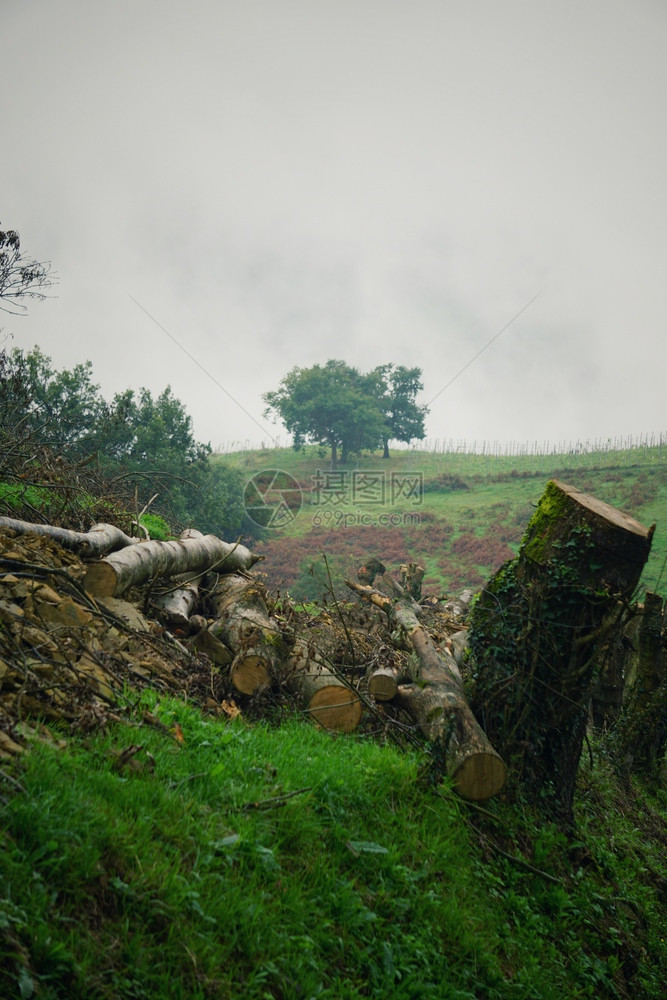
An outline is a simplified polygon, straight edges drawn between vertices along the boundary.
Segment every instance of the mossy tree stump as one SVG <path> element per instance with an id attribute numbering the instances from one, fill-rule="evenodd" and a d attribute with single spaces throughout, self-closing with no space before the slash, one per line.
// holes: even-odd
<path id="1" fill-rule="evenodd" d="M 575 778 L 582 747 L 599 645 L 607 638 L 636 587 L 650 550 L 653 531 L 629 516 L 571 486 L 553 480 L 549 482 L 524 537 L 518 556 L 499 570 L 476 601 L 468 620 L 470 647 L 473 666 L 471 704 L 484 729 L 529 797 L 545 805 L 554 817 L 567 825 L 571 822 Z"/>
<path id="2" fill-rule="evenodd" d="M 662 597 L 647 591 L 637 635 L 637 664 L 636 675 L 620 719 L 614 731 L 613 745 L 626 772 L 638 771 L 650 778 L 657 777 L 667 741 L 667 631 Z"/>

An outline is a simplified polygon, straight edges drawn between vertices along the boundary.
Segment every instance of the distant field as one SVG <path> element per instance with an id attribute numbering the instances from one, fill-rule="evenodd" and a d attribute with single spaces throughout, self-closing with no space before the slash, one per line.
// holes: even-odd
<path id="1" fill-rule="evenodd" d="M 417 561 L 426 567 L 425 593 L 453 594 L 465 587 L 481 587 L 501 564 L 515 554 L 529 519 L 549 479 L 556 478 L 588 492 L 628 513 L 645 524 L 657 523 L 652 551 L 640 588 L 667 591 L 667 449 L 665 445 L 584 453 L 501 456 L 409 450 L 395 451 L 387 462 L 377 455 L 365 455 L 331 473 L 326 453 L 314 446 L 297 453 L 292 449 L 266 449 L 228 454 L 218 459 L 239 468 L 249 479 L 262 470 L 279 469 L 295 478 L 301 488 L 303 504 L 299 513 L 282 529 L 268 529 L 266 539 L 255 546 L 266 558 L 262 566 L 270 586 L 285 589 L 299 599 L 318 597 L 327 586 L 321 553 L 325 553 L 336 588 L 369 555 L 376 556 L 392 568 L 404 561 Z"/>

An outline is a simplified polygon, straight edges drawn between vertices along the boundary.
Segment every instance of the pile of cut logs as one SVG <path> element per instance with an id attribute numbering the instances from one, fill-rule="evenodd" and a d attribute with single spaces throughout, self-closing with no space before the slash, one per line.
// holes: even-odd
<path id="1" fill-rule="evenodd" d="M 83 561 L 81 584 L 92 603 L 113 601 L 141 586 L 143 604 L 200 653 L 227 672 L 236 691 L 249 697 L 279 685 L 290 691 L 299 706 L 324 728 L 347 733 L 358 727 L 367 695 L 379 703 L 391 699 L 441 752 L 433 755 L 452 779 L 457 792 L 468 799 L 484 799 L 496 794 L 505 782 L 505 766 L 476 721 L 465 698 L 461 674 L 449 640 L 437 645 L 418 620 L 422 609 L 406 590 L 387 576 L 379 563 L 371 562 L 359 572 L 361 582 L 347 583 L 360 598 L 384 611 L 401 643 L 415 652 L 398 667 L 375 666 L 362 682 L 351 680 L 339 668 L 326 645 L 326 621 L 296 632 L 273 610 L 261 577 L 250 572 L 261 558 L 245 547 L 190 529 L 178 540 L 161 542 L 131 538 L 112 525 L 98 524 L 85 533 L 0 517 L 0 531 L 6 539 L 22 535 L 44 535 Z M 17 562 L 6 548 L 0 560 L 0 573 L 16 574 Z M 387 594 L 371 586 L 377 574 L 391 593 Z"/>

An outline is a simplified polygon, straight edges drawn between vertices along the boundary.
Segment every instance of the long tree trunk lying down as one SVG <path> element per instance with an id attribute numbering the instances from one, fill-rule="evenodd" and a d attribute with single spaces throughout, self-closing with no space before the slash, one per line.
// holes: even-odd
<path id="1" fill-rule="evenodd" d="M 403 628 L 418 658 L 418 665 L 413 671 L 413 685 L 399 686 L 397 703 L 412 716 L 428 739 L 442 748 L 446 772 L 452 778 L 454 788 L 461 797 L 472 800 L 483 800 L 496 795 L 506 782 L 506 767 L 477 722 L 465 697 L 462 678 L 455 660 L 445 649 L 437 650 L 430 636 L 418 622 L 413 605 L 404 598 L 395 601 L 370 587 L 346 581 L 347 586 L 385 611 L 392 620 Z"/>
<path id="2" fill-rule="evenodd" d="M 114 553 L 95 563 L 89 564 L 84 580 L 84 588 L 94 596 L 118 596 L 131 586 L 140 585 L 156 577 L 198 572 L 213 571 L 220 573 L 231 573 L 249 569 L 261 558 L 240 544 L 227 543 L 212 535 L 206 535 L 200 538 L 172 541 L 145 541 Z"/>
<path id="3" fill-rule="evenodd" d="M 266 602 L 266 590 L 259 580 L 237 574 L 231 574 L 220 577 L 212 595 L 217 621 L 217 633 L 231 649 L 234 655 L 231 667 L 231 679 L 237 691 L 251 696 L 269 687 L 274 679 L 282 671 L 281 664 L 284 654 L 284 646 L 282 632 L 278 622 L 270 618 Z"/>
<path id="4" fill-rule="evenodd" d="M 506 759 L 514 761 L 512 769 L 524 791 L 567 827 L 571 824 L 575 780 L 583 743 L 598 651 L 618 622 L 636 586 L 649 553 L 653 533 L 631 517 L 573 487 L 550 480 L 528 527 L 517 558 L 504 565 L 482 591 L 468 618 L 474 688 L 470 701 L 485 730 Z"/>
<path id="5" fill-rule="evenodd" d="M 621 717 L 615 731 L 615 744 L 616 750 L 628 772 L 639 771 L 649 776 L 656 776 L 667 742 L 667 634 L 664 627 L 663 600 L 658 594 L 647 592 L 638 632 L 638 651 L 636 676 Z"/>
<path id="6" fill-rule="evenodd" d="M 6 517 L 0 517 L 0 528 L 9 528 L 20 534 L 32 533 L 52 538 L 64 548 L 75 552 L 84 559 L 97 557 L 138 543 L 140 539 L 129 537 L 120 529 L 112 525 L 102 523 L 93 525 L 88 532 L 79 532 L 50 525 L 27 522 Z"/>
<path id="7" fill-rule="evenodd" d="M 324 728 L 332 731 L 351 732 L 358 726 L 362 716 L 362 705 L 358 694 L 334 674 L 326 662 L 326 658 L 315 642 L 299 637 L 294 644 L 287 666 L 286 682 L 289 689 L 295 696 L 300 707 Z"/>

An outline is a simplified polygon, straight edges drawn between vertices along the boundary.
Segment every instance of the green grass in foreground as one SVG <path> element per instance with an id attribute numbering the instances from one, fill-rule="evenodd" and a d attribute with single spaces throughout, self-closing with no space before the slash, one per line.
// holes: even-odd
<path id="1" fill-rule="evenodd" d="M 335 738 L 297 719 L 277 728 L 209 720 L 189 706 L 145 695 L 135 715 L 149 707 L 165 725 L 181 724 L 183 744 L 153 727 L 116 725 L 106 734 L 70 740 L 67 750 L 37 744 L 12 774 L 0 773 L 0 996 L 105 1000 L 229 998 L 467 998 L 660 997 L 667 963 L 658 892 L 665 883 L 664 858 L 633 817 L 614 807 L 615 784 L 590 772 L 582 785 L 581 842 L 569 843 L 557 830 L 499 802 L 487 804 L 495 818 L 482 840 L 468 821 L 489 823 L 450 793 L 419 781 L 419 757 L 355 737 Z M 511 853 L 523 852 L 551 878 L 531 872 L 492 848 L 496 834 Z M 134 745 L 143 747 L 124 765 L 118 753 Z"/>

